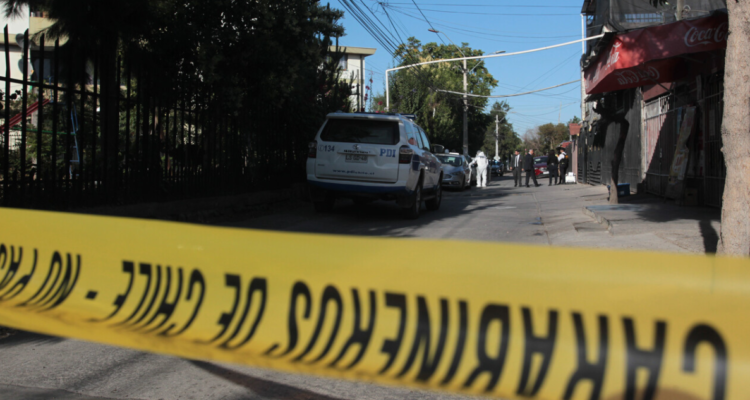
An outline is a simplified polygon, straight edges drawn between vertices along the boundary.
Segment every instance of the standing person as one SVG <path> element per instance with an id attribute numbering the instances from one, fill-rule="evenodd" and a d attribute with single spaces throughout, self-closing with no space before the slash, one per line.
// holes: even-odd
<path id="1" fill-rule="evenodd" d="M 552 186 L 553 182 L 558 185 L 557 179 L 558 175 L 558 159 L 556 154 L 554 150 L 550 150 L 547 157 L 547 167 L 549 175 L 549 182 L 548 186 Z"/>
<path id="2" fill-rule="evenodd" d="M 565 176 L 567 172 L 568 164 L 568 156 L 562 147 L 561 149 L 560 147 L 560 152 L 558 157 L 560 170 L 559 183 L 565 183 Z"/>
<path id="3" fill-rule="evenodd" d="M 536 187 L 540 186 L 537 181 L 535 172 L 534 167 L 534 160 L 533 155 L 534 151 L 532 148 L 524 158 L 523 167 L 526 173 L 526 187 L 529 187 L 529 179 L 532 178 Z"/>
<path id="4" fill-rule="evenodd" d="M 472 160 L 472 165 L 477 165 L 477 187 L 486 187 L 487 178 L 488 160 L 484 153 L 478 150 L 477 155 L 473 161 Z"/>
<path id="5" fill-rule="evenodd" d="M 521 186 L 522 184 L 522 176 L 521 172 L 523 168 L 523 159 L 518 150 L 516 150 L 513 157 L 511 161 L 511 170 L 513 171 L 514 181 L 514 187 Z"/>

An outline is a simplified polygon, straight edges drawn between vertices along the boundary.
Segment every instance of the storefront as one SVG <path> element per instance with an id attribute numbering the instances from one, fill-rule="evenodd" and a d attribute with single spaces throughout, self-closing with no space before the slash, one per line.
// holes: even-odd
<path id="1" fill-rule="evenodd" d="M 609 33 L 597 45 L 598 57 L 593 57 L 584 70 L 586 91 L 589 101 L 602 101 L 615 107 L 630 123 L 620 174 L 620 182 L 628 182 L 634 188 L 690 204 L 720 206 L 725 174 L 720 131 L 722 111 L 724 59 L 728 32 L 727 13 L 715 11 L 709 16 L 635 30 L 625 33 Z M 587 160 L 579 168 L 579 179 L 587 183 L 606 183 L 607 157 L 611 160 L 618 134 L 610 131 L 620 129 L 611 125 L 603 131 L 597 128 L 598 121 L 595 116 L 585 123 L 579 144 L 579 158 Z"/>

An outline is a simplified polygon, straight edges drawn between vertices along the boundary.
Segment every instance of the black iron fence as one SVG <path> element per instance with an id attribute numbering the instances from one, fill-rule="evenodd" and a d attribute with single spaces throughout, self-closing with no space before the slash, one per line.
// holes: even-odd
<path id="1" fill-rule="evenodd" d="M 173 199 L 197 196 L 237 193 L 283 185 L 303 180 L 307 142 L 318 125 L 295 118 L 294 111 L 267 103 L 261 98 L 242 112 L 228 112 L 212 104 L 199 88 L 181 93 L 180 98 L 168 100 L 151 90 L 149 67 L 119 56 L 114 77 L 116 90 L 108 90 L 101 75 L 113 72 L 102 67 L 101 57 L 83 61 L 58 43 L 44 44 L 44 36 L 31 42 L 28 31 L 14 48 L 6 26 L 4 33 L 4 55 L 5 75 L 0 77 L 3 91 L 0 134 L 0 206 L 53 209 Z M 85 80 L 76 79 L 76 74 L 84 74 Z"/>

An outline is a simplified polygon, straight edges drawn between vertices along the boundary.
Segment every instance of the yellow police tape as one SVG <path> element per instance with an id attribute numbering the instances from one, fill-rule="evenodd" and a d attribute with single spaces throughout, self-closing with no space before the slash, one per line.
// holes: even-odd
<path id="1" fill-rule="evenodd" d="M 750 399 L 750 260 L 468 242 L 327 236 L 216 228 L 185 224 L 0 209 L 0 324 L 31 331 L 186 357 L 224 361 L 302 373 L 520 399 Z"/>

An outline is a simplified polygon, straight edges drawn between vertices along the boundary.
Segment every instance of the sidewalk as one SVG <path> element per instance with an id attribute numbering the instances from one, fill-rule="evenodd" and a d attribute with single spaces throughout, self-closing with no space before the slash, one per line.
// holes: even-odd
<path id="1" fill-rule="evenodd" d="M 675 205 L 674 201 L 665 200 L 652 195 L 643 194 L 623 198 L 620 205 L 592 205 L 583 207 L 583 213 L 593 218 L 605 228 L 611 236 L 625 239 L 648 233 L 658 237 L 690 252 L 699 253 L 715 253 L 720 229 L 721 209 L 702 207 L 684 207 Z"/>

